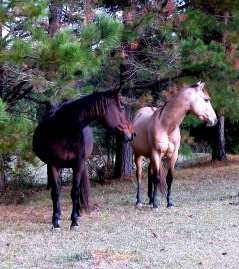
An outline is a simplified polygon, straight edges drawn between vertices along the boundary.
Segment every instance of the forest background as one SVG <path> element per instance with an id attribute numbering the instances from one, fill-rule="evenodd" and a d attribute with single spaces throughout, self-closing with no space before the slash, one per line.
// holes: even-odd
<path id="1" fill-rule="evenodd" d="M 30 165 L 38 162 L 32 150 L 32 133 L 45 112 L 69 100 L 73 100 L 95 91 L 101 91 L 118 84 L 123 87 L 122 93 L 126 98 L 127 111 L 131 116 L 136 109 L 146 105 L 155 106 L 167 100 L 182 87 L 202 81 L 206 83 L 206 87 L 219 120 L 217 126 L 209 129 L 193 117 L 187 116 L 181 127 L 183 136 L 181 152 L 185 154 L 195 151 L 210 152 L 213 160 L 226 160 L 226 153 L 239 154 L 238 132 L 239 126 L 239 101 L 239 1 L 198 0 L 132 1 L 93 1 L 23 0 L 0 0 L 0 171 L 0 188 L 5 188 L 8 175 L 17 180 L 30 177 L 28 169 Z M 123 143 L 120 138 L 102 128 L 99 124 L 94 123 L 91 125 L 96 143 L 97 154 L 108 156 L 103 171 L 97 171 L 106 177 L 109 169 L 113 177 L 117 178 L 134 173 L 132 151 L 128 143 Z M 16 168 L 13 172 L 10 164 L 14 158 Z"/>

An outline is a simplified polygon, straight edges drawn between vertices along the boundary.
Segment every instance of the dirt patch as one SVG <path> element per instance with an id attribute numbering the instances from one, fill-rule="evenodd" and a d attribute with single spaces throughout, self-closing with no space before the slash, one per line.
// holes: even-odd
<path id="1" fill-rule="evenodd" d="M 129 253 L 120 251 L 110 250 L 98 250 L 93 253 L 93 256 L 96 263 L 100 263 L 98 262 L 103 259 L 106 260 L 113 262 L 119 262 L 128 260 L 133 259 L 131 258 L 135 255 L 133 253 Z"/>

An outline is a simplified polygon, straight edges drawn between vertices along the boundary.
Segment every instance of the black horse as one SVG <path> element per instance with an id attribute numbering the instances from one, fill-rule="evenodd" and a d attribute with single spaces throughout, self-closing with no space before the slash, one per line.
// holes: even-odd
<path id="1" fill-rule="evenodd" d="M 120 88 L 116 88 L 101 92 L 96 92 L 74 101 L 64 104 L 59 108 L 45 115 L 35 130 L 33 137 L 33 149 L 35 153 L 41 160 L 47 164 L 48 182 L 48 187 L 51 188 L 51 196 L 53 204 L 53 219 L 52 217 L 53 229 L 60 232 L 59 219 L 61 214 L 60 203 L 60 199 L 61 183 L 59 179 L 59 170 L 62 168 L 72 168 L 73 172 L 73 179 L 71 195 L 73 205 L 71 217 L 71 229 L 79 229 L 78 222 L 80 218 L 80 206 L 79 197 L 86 212 L 89 212 L 89 196 L 90 186 L 85 161 L 91 155 L 93 147 L 93 137 L 90 129 L 88 126 L 90 122 L 96 120 L 102 123 L 106 127 L 115 129 L 122 135 L 125 141 L 131 141 L 135 135 L 133 126 L 127 116 L 119 97 Z"/>

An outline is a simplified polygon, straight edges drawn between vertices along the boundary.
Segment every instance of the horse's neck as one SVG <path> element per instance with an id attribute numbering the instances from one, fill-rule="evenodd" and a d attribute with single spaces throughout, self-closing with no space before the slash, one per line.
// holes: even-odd
<path id="1" fill-rule="evenodd" d="M 68 122 L 73 129 L 77 130 L 81 130 L 85 128 L 87 126 L 93 121 L 102 116 L 102 114 L 100 110 L 95 108 L 93 110 L 92 107 L 94 106 L 94 102 L 96 103 L 95 99 L 90 97 L 91 96 L 87 96 L 87 97 L 79 99 L 67 104 L 63 105 L 58 114 L 58 120 L 67 123 Z"/>
<path id="2" fill-rule="evenodd" d="M 158 119 L 160 126 L 161 124 L 163 128 L 166 132 L 170 132 L 180 125 L 187 113 L 190 107 L 189 98 L 185 98 L 185 97 L 181 95 L 184 95 L 184 93 L 180 93 L 182 94 L 178 94 L 169 101 L 163 109 L 161 113 L 159 112 L 158 111 L 157 121 Z"/>
<path id="3" fill-rule="evenodd" d="M 80 99 L 75 102 L 73 110 L 75 110 L 76 120 L 76 124 L 79 125 L 84 128 L 85 127 L 98 118 L 102 117 L 103 115 L 101 111 L 97 108 L 96 109 L 97 105 L 95 99 L 91 98 L 91 96 L 88 96 L 85 98 Z"/>

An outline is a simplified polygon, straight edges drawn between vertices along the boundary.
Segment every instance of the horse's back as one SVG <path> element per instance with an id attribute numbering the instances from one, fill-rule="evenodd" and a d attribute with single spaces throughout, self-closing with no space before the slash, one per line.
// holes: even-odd
<path id="1" fill-rule="evenodd" d="M 139 111 L 138 109 L 134 115 L 132 120 L 133 124 L 137 121 L 137 119 L 141 117 L 142 116 L 146 115 L 150 116 L 158 109 L 155 107 L 142 107 L 144 108 L 140 108 Z"/>

